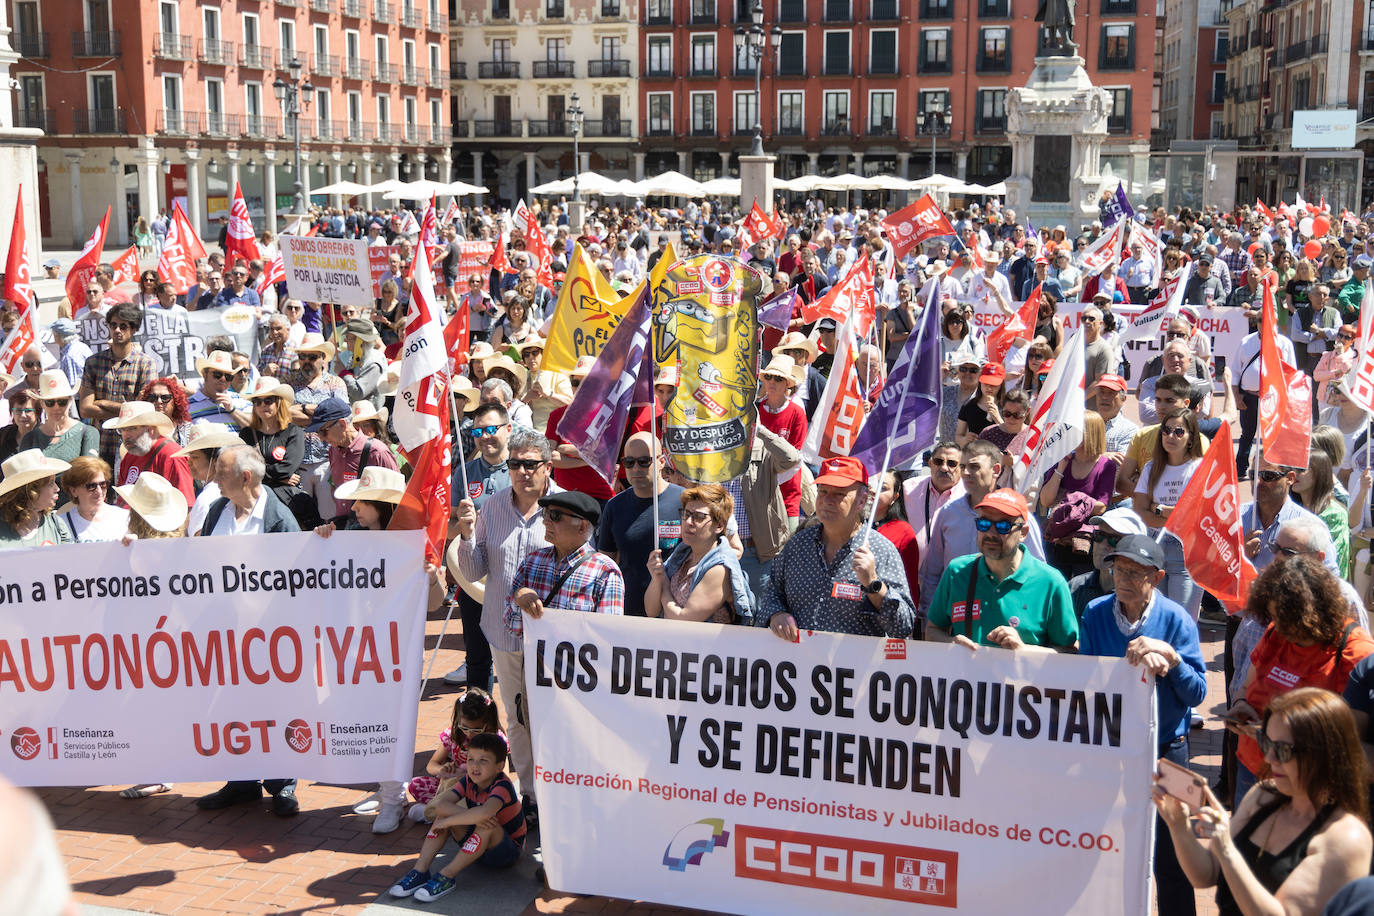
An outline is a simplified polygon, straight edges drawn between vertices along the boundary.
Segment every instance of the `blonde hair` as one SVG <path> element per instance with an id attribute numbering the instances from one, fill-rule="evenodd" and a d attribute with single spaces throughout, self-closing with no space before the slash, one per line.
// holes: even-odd
<path id="1" fill-rule="evenodd" d="M 1084 430 L 1082 446 L 1094 462 L 1106 452 L 1105 424 L 1100 414 L 1092 410 L 1084 410 Z"/>

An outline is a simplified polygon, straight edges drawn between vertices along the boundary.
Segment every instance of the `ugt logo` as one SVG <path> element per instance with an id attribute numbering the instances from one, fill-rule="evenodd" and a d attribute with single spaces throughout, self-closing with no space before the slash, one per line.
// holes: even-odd
<path id="1" fill-rule="evenodd" d="M 10 740 L 11 748 L 16 757 L 22 760 L 31 760 L 38 756 L 42 747 L 42 739 L 38 732 L 30 727 L 19 727 L 13 733 Z"/>
<path id="2" fill-rule="evenodd" d="M 285 730 L 285 736 L 287 744 L 292 750 L 302 754 L 308 753 L 312 743 L 312 730 L 310 724 L 302 719 L 296 718 L 287 723 Z"/>

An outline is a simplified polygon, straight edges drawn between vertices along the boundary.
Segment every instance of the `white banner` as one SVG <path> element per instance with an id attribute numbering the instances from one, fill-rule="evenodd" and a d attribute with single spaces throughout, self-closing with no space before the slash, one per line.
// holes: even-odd
<path id="1" fill-rule="evenodd" d="M 428 585 L 422 568 L 423 532 L 400 532 L 339 532 L 327 539 L 311 533 L 86 544 L 0 553 L 0 747 L 0 774 L 21 786 L 98 785 L 166 780 L 191 782 L 294 776 L 347 784 L 410 778 Z"/>
<path id="2" fill-rule="evenodd" d="M 148 308 L 143 310 L 143 324 L 133 337 L 154 363 L 157 376 L 177 376 L 190 391 L 199 388 L 203 380 L 195 367 L 196 361 L 205 356 L 207 338 L 228 335 L 233 341 L 236 349 L 249 355 L 255 365 L 259 355 L 258 318 L 253 308 L 241 305 L 198 310 Z M 81 337 L 95 353 L 108 348 L 109 332 L 103 317 L 86 311 L 76 320 Z"/>
<path id="3" fill-rule="evenodd" d="M 767 630 L 548 611 L 540 621 L 526 621 L 524 643 L 538 794 L 550 887 L 561 890 L 747 914 L 886 913 L 1147 914 L 1149 906 L 1148 864 L 1154 812 L 1148 790 L 1156 752 L 1152 723 L 1153 682 L 1122 660 L 1013 652 L 806 632 L 799 644 L 784 643 Z"/>
<path id="4" fill-rule="evenodd" d="M 309 302 L 370 307 L 374 304 L 367 240 L 363 239 L 342 239 L 281 235 L 279 239 L 289 297 Z"/>

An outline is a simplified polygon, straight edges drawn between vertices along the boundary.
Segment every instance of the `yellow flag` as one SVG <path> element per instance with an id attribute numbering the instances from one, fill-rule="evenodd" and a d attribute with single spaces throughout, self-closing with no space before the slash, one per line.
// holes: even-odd
<path id="1" fill-rule="evenodd" d="M 633 296 L 622 297 L 600 273 L 584 250 L 574 242 L 569 268 L 557 300 L 540 369 L 544 371 L 567 373 L 573 369 L 579 357 L 598 355 L 632 302 Z"/>

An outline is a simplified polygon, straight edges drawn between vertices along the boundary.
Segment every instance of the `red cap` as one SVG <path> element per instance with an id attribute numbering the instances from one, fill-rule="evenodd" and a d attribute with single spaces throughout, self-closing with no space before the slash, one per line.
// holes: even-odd
<path id="1" fill-rule="evenodd" d="M 989 382 L 1002 383 L 1006 377 L 1006 372 L 1002 365 L 995 363 L 991 363 L 984 366 L 981 371 L 979 377 L 980 382 Z"/>
<path id="2" fill-rule="evenodd" d="M 862 462 L 857 457 L 841 456 L 828 459 L 821 464 L 821 474 L 815 478 L 815 484 L 842 487 L 847 487 L 857 483 L 868 486 L 868 473 Z"/>
<path id="3" fill-rule="evenodd" d="M 1019 492 L 1010 488 L 1003 488 L 991 491 L 974 509 L 988 509 L 1009 516 L 1029 519 L 1029 508 L 1026 498 Z"/>
<path id="4" fill-rule="evenodd" d="M 1094 387 L 1102 387 L 1118 391 L 1124 392 L 1128 390 L 1128 383 L 1123 377 L 1117 374 L 1108 373 L 1100 376 L 1098 380 L 1094 383 Z"/>
<path id="5" fill-rule="evenodd" d="M 1054 358 L 1044 360 L 1039 371 L 1039 373 L 1047 373 L 1053 366 L 1055 362 Z"/>

